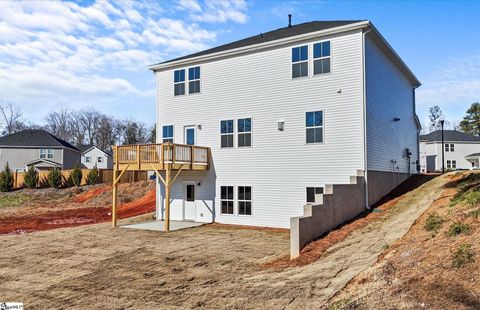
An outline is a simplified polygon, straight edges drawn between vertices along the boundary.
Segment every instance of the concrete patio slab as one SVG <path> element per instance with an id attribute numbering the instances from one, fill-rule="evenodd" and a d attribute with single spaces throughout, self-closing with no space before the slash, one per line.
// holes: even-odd
<path id="1" fill-rule="evenodd" d="M 149 222 L 141 223 L 125 225 L 121 225 L 122 228 L 128 228 L 139 229 L 159 231 L 164 231 L 164 226 L 165 222 L 163 221 L 153 221 Z M 197 227 L 205 224 L 207 223 L 203 223 L 188 221 L 170 221 L 170 231 L 180 230 L 183 229 Z"/>

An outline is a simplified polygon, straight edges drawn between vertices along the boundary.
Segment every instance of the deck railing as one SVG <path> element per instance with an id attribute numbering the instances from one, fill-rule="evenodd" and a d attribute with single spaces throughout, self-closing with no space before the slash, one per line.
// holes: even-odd
<path id="1" fill-rule="evenodd" d="M 193 168 L 194 165 L 208 165 L 209 148 L 200 146 L 166 143 L 163 144 L 152 144 L 116 146 L 113 151 L 118 153 L 114 154 L 115 164 L 135 164 L 139 167 L 146 164 L 145 168 L 152 164 L 156 165 L 175 164 L 180 165 L 189 164 Z"/>

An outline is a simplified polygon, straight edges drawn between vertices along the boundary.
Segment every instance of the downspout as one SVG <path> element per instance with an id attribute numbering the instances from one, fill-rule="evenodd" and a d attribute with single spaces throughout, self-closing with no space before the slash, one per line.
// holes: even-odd
<path id="1" fill-rule="evenodd" d="M 366 55 L 365 48 L 366 36 L 371 30 L 370 26 L 367 31 L 363 31 L 362 38 L 362 56 L 363 90 L 363 126 L 364 131 L 363 135 L 364 157 L 364 169 L 365 191 L 365 205 L 367 210 L 371 210 L 369 205 L 368 182 L 368 170 L 367 133 L 367 110 L 366 112 L 367 107 L 366 84 Z"/>
<path id="2" fill-rule="evenodd" d="M 419 137 L 421 129 L 421 124 L 419 129 L 417 126 L 417 135 L 416 139 L 417 145 L 416 143 L 417 149 L 417 154 L 416 169 L 417 175 L 420 171 L 420 159 L 419 142 Z M 413 107 L 414 117 L 418 118 L 418 116 L 416 114 L 416 94 L 415 92 L 416 88 L 420 87 L 420 85 L 413 85 L 412 91 L 413 101 Z"/>

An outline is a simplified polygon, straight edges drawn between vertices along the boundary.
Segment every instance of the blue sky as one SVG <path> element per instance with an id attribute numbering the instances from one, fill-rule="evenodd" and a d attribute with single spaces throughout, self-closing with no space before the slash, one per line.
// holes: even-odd
<path id="1" fill-rule="evenodd" d="M 480 100 L 480 1 L 425 1 L 211 1 L 179 0 L 181 1 L 108 2 L 104 1 L 58 2 L 48 1 L 0 2 L 0 100 L 20 104 L 27 119 L 40 123 L 46 114 L 62 105 L 75 109 L 94 107 L 105 113 L 121 118 L 139 119 L 149 124 L 155 122 L 155 87 L 153 75 L 146 67 L 151 64 L 285 26 L 287 22 L 287 14 L 293 14 L 293 24 L 314 20 L 365 19 L 371 20 L 424 85 L 417 92 L 417 108 L 421 121 L 425 124 L 428 107 L 439 104 L 448 120 L 458 123 L 470 104 Z"/>

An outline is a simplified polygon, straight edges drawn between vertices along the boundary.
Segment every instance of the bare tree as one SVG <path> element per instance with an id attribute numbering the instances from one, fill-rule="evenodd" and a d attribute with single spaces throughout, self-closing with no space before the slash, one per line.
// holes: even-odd
<path id="1" fill-rule="evenodd" d="M 85 142 L 89 144 L 94 144 L 97 134 L 99 126 L 99 122 L 103 115 L 94 109 L 90 108 L 76 113 L 76 120 L 80 129 L 84 134 Z"/>
<path id="2" fill-rule="evenodd" d="M 8 102 L 1 102 L 0 105 L 1 123 L 3 128 L 2 131 L 2 135 L 11 134 L 26 128 L 23 118 L 23 115 L 21 111 L 20 107 Z"/>
<path id="3" fill-rule="evenodd" d="M 46 129 L 52 134 L 62 139 L 70 142 L 74 142 L 73 140 L 72 127 L 73 120 L 71 111 L 65 106 L 60 106 L 59 111 L 49 113 L 45 119 L 46 125 Z"/>
<path id="4" fill-rule="evenodd" d="M 98 127 L 95 138 L 95 142 L 97 147 L 104 150 L 111 150 L 111 146 L 115 144 L 117 140 L 120 135 L 120 126 L 118 126 L 117 121 L 110 117 L 102 114 L 98 123 Z"/>

